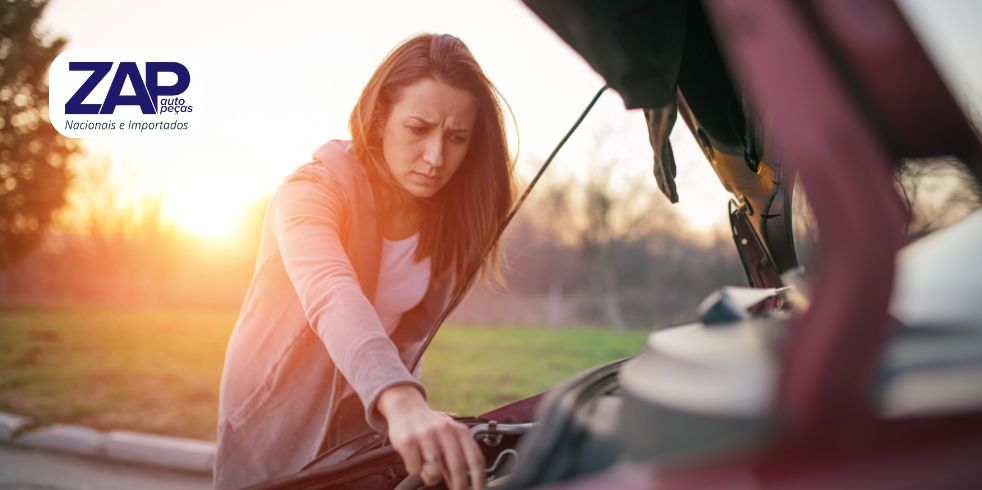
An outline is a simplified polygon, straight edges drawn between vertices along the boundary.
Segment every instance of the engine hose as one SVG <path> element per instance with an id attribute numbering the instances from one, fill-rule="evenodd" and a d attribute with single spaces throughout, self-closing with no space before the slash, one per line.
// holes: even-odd
<path id="1" fill-rule="evenodd" d="M 399 483 L 393 490 L 418 490 L 424 486 L 424 483 L 422 479 L 419 475 L 409 475 Z"/>

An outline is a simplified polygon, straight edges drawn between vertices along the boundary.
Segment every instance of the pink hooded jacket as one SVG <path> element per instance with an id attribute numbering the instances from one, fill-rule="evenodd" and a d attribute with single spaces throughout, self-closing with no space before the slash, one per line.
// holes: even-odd
<path id="1" fill-rule="evenodd" d="M 346 383 L 351 385 L 363 404 L 366 424 L 382 434 L 387 430 L 386 421 L 374 407 L 381 392 L 395 385 L 413 385 L 425 395 L 426 391 L 407 368 L 449 300 L 451 278 L 447 277 L 429 289 L 420 304 L 404 314 L 391 339 L 387 335 L 373 307 L 379 271 L 382 237 L 372 187 L 349 142 L 333 140 L 315 151 L 314 160 L 289 175 L 277 189 L 267 211 L 255 273 L 229 343 L 221 383 L 215 478 L 216 490 L 236 489 L 299 471 L 334 443 L 330 433 Z"/>

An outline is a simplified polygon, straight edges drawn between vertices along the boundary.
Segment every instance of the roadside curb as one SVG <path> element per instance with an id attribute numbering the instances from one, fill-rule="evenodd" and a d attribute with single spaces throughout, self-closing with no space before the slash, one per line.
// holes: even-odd
<path id="1" fill-rule="evenodd" d="M 80 426 L 57 424 L 20 433 L 25 427 L 31 426 L 30 418 L 0 411 L 0 442 L 17 446 L 74 454 L 88 457 L 202 474 L 212 474 L 216 443 L 206 441 L 126 431 L 102 431 Z"/>
<path id="2" fill-rule="evenodd" d="M 0 442 L 10 442 L 17 436 L 19 431 L 28 426 L 32 422 L 29 418 L 4 412 L 0 412 Z"/>

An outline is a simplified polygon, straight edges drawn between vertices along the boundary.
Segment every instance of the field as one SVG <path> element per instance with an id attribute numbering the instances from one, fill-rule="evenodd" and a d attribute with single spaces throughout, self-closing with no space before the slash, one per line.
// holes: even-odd
<path id="1" fill-rule="evenodd" d="M 211 440 L 215 437 L 219 385 L 226 344 L 236 319 L 236 311 L 192 309 L 126 309 L 75 307 L 71 308 L 21 308 L 0 310 L 0 410 L 31 416 L 38 424 L 67 423 L 102 429 L 123 429 Z M 543 391 L 589 367 L 634 354 L 643 346 L 646 332 L 616 332 L 597 330 L 445 325 L 424 357 L 422 376 L 433 408 L 472 416 L 512 400 Z"/>

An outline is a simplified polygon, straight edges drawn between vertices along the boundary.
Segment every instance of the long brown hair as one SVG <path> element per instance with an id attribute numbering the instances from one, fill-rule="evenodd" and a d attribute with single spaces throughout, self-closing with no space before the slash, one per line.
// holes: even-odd
<path id="1" fill-rule="evenodd" d="M 353 146 L 377 193 L 383 190 L 391 191 L 399 185 L 389 171 L 383 156 L 381 138 L 384 126 L 403 89 L 423 79 L 428 78 L 469 92 L 477 98 L 479 107 L 468 152 L 450 181 L 434 195 L 424 201 L 426 210 L 421 229 L 420 240 L 414 257 L 418 261 L 431 257 L 432 283 L 452 272 L 455 292 L 470 285 L 464 284 L 468 272 L 482 263 L 489 248 L 493 246 L 481 276 L 495 284 L 502 283 L 498 267 L 498 244 L 494 242 L 497 230 L 509 211 L 515 195 L 514 164 L 509 155 L 504 120 L 500 102 L 504 100 L 497 88 L 490 82 L 469 50 L 461 40 L 451 35 L 419 34 L 405 41 L 388 54 L 376 70 L 362 92 L 349 120 L 349 129 L 353 138 Z"/>

